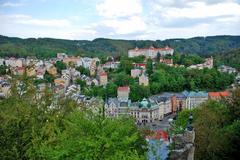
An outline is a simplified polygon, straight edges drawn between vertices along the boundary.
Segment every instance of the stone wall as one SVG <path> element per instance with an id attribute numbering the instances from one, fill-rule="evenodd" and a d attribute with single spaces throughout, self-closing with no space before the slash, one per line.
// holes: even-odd
<path id="1" fill-rule="evenodd" d="M 173 142 L 174 148 L 171 152 L 169 158 L 171 160 L 193 160 L 194 158 L 194 151 L 195 149 L 194 144 L 195 134 L 194 130 L 192 131 L 188 131 L 186 130 L 184 134 L 179 134 L 174 137 Z"/>

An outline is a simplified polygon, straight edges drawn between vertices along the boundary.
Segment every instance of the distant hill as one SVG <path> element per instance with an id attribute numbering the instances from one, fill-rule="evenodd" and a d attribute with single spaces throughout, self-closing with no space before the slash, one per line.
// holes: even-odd
<path id="1" fill-rule="evenodd" d="M 226 65 L 236 68 L 239 70 L 240 70 L 240 48 L 236 49 L 234 49 L 223 53 L 214 55 L 216 61 L 216 65 L 218 66 L 223 64 Z"/>
<path id="2" fill-rule="evenodd" d="M 176 52 L 183 53 L 192 53 L 202 55 L 210 55 L 216 53 L 221 53 L 236 48 L 240 48 L 240 36 L 220 36 L 198 37 L 186 39 L 168 39 L 163 41 L 159 40 L 154 41 L 148 40 L 119 40 L 100 38 L 96 39 L 92 41 L 84 40 L 66 40 L 62 39 L 42 38 L 37 39 L 33 38 L 24 39 L 12 37 L 0 36 L 0 56 L 16 56 L 23 57 L 27 56 L 48 57 L 54 57 L 57 52 L 66 52 L 67 54 L 78 55 L 98 56 L 105 55 L 118 55 L 127 54 L 128 49 L 136 48 L 134 47 L 143 48 L 148 47 L 152 45 L 155 47 L 163 47 L 167 45 L 174 48 Z"/>

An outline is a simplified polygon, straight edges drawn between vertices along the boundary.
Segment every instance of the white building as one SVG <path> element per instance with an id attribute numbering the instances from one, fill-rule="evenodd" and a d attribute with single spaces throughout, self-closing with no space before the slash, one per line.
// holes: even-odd
<path id="1" fill-rule="evenodd" d="M 186 108 L 188 109 L 192 109 L 207 101 L 208 99 L 208 94 L 207 92 L 199 91 L 201 92 L 196 92 L 192 91 L 190 92 L 184 91 L 183 94 L 186 98 Z"/>
<path id="2" fill-rule="evenodd" d="M 213 67 L 213 59 L 211 56 L 210 58 L 206 58 L 204 63 L 200 64 L 192 65 L 187 68 L 191 69 L 200 69 L 207 68 L 212 69 Z"/>
<path id="3" fill-rule="evenodd" d="M 15 67 L 23 67 L 24 63 L 24 59 L 20 58 L 19 59 L 13 58 L 8 58 L 10 59 L 5 59 L 5 64 L 6 66 Z"/>
<path id="4" fill-rule="evenodd" d="M 140 124 L 152 122 L 160 120 L 162 120 L 165 115 L 168 115 L 169 112 L 171 112 L 171 104 L 170 100 L 161 100 L 158 102 L 152 99 L 148 99 L 148 101 L 145 97 L 141 102 L 137 102 L 131 103 L 130 101 L 124 102 L 119 101 L 117 98 L 110 98 L 106 104 L 105 102 L 105 115 L 108 117 L 115 118 L 124 115 L 128 115 L 134 117 L 137 123 Z"/>
<path id="5" fill-rule="evenodd" d="M 221 65 L 222 66 L 218 67 L 218 71 L 221 72 L 229 73 L 230 74 L 235 73 L 238 71 L 236 69 L 229 66 Z"/>
<path id="6" fill-rule="evenodd" d="M 144 56 L 148 58 L 156 58 L 158 53 L 162 56 L 169 55 L 173 55 L 174 51 L 175 50 L 167 46 L 164 48 L 154 48 L 152 45 L 150 48 L 140 49 L 136 47 L 135 49 L 132 49 L 128 51 L 128 57 L 134 57 L 143 55 Z"/>
<path id="7" fill-rule="evenodd" d="M 139 69 L 138 68 L 134 69 L 131 69 L 131 77 L 135 78 L 139 76 L 140 74 L 141 76 L 142 70 L 143 69 Z"/>
<path id="8" fill-rule="evenodd" d="M 4 59 L 0 58 L 0 66 L 3 65 L 4 65 Z"/>

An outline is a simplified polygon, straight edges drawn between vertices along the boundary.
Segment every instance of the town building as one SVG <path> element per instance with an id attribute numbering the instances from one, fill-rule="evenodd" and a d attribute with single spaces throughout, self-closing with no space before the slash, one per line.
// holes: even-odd
<path id="1" fill-rule="evenodd" d="M 63 60 L 63 64 L 64 63 L 67 65 L 76 65 L 77 63 L 80 59 L 80 57 L 76 57 L 72 56 L 71 57 L 67 57 L 63 58 L 62 62 Z"/>
<path id="2" fill-rule="evenodd" d="M 148 86 L 149 84 L 149 79 L 147 75 L 143 74 L 140 76 L 139 77 L 139 85 Z"/>
<path id="3" fill-rule="evenodd" d="M 161 57 L 159 61 L 161 63 L 165 64 L 169 66 L 173 66 L 173 59 L 168 59 Z"/>
<path id="4" fill-rule="evenodd" d="M 122 102 L 124 101 L 119 101 L 118 98 L 108 98 L 107 101 L 107 103 L 105 103 L 105 114 L 106 116 L 111 118 L 115 118 L 128 115 L 129 113 L 129 111 L 130 101 Z"/>
<path id="5" fill-rule="evenodd" d="M 23 75 L 25 71 L 25 67 L 16 67 L 12 69 L 13 76 L 14 75 Z"/>
<path id="6" fill-rule="evenodd" d="M 0 83 L 0 91 L 1 97 L 2 97 L 6 98 L 10 96 L 10 90 L 11 86 L 8 82 L 2 81 Z"/>
<path id="7" fill-rule="evenodd" d="M 39 79 L 44 79 L 45 69 L 44 67 L 38 67 L 36 70 L 36 77 Z"/>
<path id="8" fill-rule="evenodd" d="M 144 63 L 133 63 L 135 69 L 136 68 L 137 68 L 145 70 L 146 68 L 146 64 Z"/>
<path id="9" fill-rule="evenodd" d="M 0 59 L 0 66 L 5 64 L 5 60 L 1 58 Z"/>
<path id="10" fill-rule="evenodd" d="M 55 76 L 57 75 L 57 68 L 55 66 L 51 65 L 48 69 L 47 67 L 47 71 L 50 75 Z"/>
<path id="11" fill-rule="evenodd" d="M 97 66 L 96 65 L 96 60 L 93 59 L 91 62 L 90 67 L 89 65 L 90 76 L 94 76 L 96 73 Z"/>
<path id="12" fill-rule="evenodd" d="M 136 119 L 137 124 L 143 124 L 160 120 L 161 118 L 159 114 L 159 105 L 154 101 L 147 100 L 145 97 L 140 103 L 138 102 L 134 103 L 133 102 L 129 108 L 129 115 L 130 115 Z"/>
<path id="13" fill-rule="evenodd" d="M 5 59 L 5 65 L 11 67 L 23 67 L 24 65 L 24 59 L 22 58 L 16 59 L 18 58 L 8 58 L 10 59 Z"/>
<path id="14" fill-rule="evenodd" d="M 222 66 L 218 67 L 218 71 L 221 72 L 229 73 L 230 74 L 235 73 L 238 71 L 236 69 L 229 66 L 224 65 L 220 65 Z"/>
<path id="15" fill-rule="evenodd" d="M 215 100 L 219 100 L 223 98 L 229 97 L 230 96 L 230 92 L 226 91 L 221 91 L 223 92 L 209 92 L 208 95 L 209 99 Z"/>
<path id="16" fill-rule="evenodd" d="M 148 99 L 144 98 L 141 102 L 135 102 L 131 103 L 131 101 L 128 101 L 124 102 L 120 101 L 116 98 L 109 98 L 107 102 L 105 104 L 105 115 L 108 117 L 112 118 L 116 118 L 122 116 L 131 116 L 135 119 L 137 124 L 143 124 L 152 122 L 160 120 L 162 120 L 167 113 L 171 112 L 171 102 L 168 100 L 159 99 L 159 101 L 156 101 L 152 99 Z"/>
<path id="17" fill-rule="evenodd" d="M 57 58 L 61 60 L 63 60 L 63 59 L 68 57 L 69 56 L 65 53 L 57 53 Z"/>
<path id="18" fill-rule="evenodd" d="M 26 73 L 28 77 L 32 77 L 36 76 L 36 71 L 35 66 L 28 66 L 26 69 Z"/>
<path id="19" fill-rule="evenodd" d="M 131 69 L 131 77 L 135 78 L 138 77 L 142 74 L 142 69 L 137 68 L 135 69 Z"/>
<path id="20" fill-rule="evenodd" d="M 118 87 L 117 93 L 117 97 L 119 101 L 126 102 L 127 102 L 129 98 L 130 88 L 129 86 L 125 86 L 121 87 Z"/>
<path id="21" fill-rule="evenodd" d="M 128 57 L 134 57 L 143 55 L 144 56 L 148 58 L 156 58 L 159 53 L 162 56 L 169 55 L 173 55 L 174 51 L 175 50 L 167 46 L 163 48 L 155 48 L 152 46 L 149 48 L 140 49 L 136 47 L 135 49 L 132 49 L 128 51 Z"/>
<path id="22" fill-rule="evenodd" d="M 107 85 L 108 81 L 108 76 L 106 72 L 103 72 L 99 74 L 99 85 L 103 86 Z"/>
<path id="23" fill-rule="evenodd" d="M 102 66 L 103 69 L 117 69 L 119 67 L 120 63 L 121 62 L 116 62 L 110 61 L 112 62 L 107 62 L 104 64 Z"/>
<path id="24" fill-rule="evenodd" d="M 212 69 L 213 67 L 213 57 L 209 57 L 211 58 L 206 58 L 204 63 L 200 64 L 192 65 L 187 68 L 191 69 L 201 69 L 205 68 Z"/>
<path id="25" fill-rule="evenodd" d="M 186 98 L 186 108 L 188 109 L 192 109 L 207 101 L 208 99 L 208 93 L 204 91 L 197 92 L 193 91 L 187 92 L 189 91 L 184 91 L 183 93 Z"/>

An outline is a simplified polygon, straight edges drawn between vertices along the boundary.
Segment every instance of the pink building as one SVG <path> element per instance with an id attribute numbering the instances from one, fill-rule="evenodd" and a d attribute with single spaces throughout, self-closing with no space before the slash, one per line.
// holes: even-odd
<path id="1" fill-rule="evenodd" d="M 128 86 L 124 86 L 122 87 L 118 87 L 117 93 L 118 97 L 117 95 L 119 101 L 128 101 L 130 91 L 130 87 Z"/>

